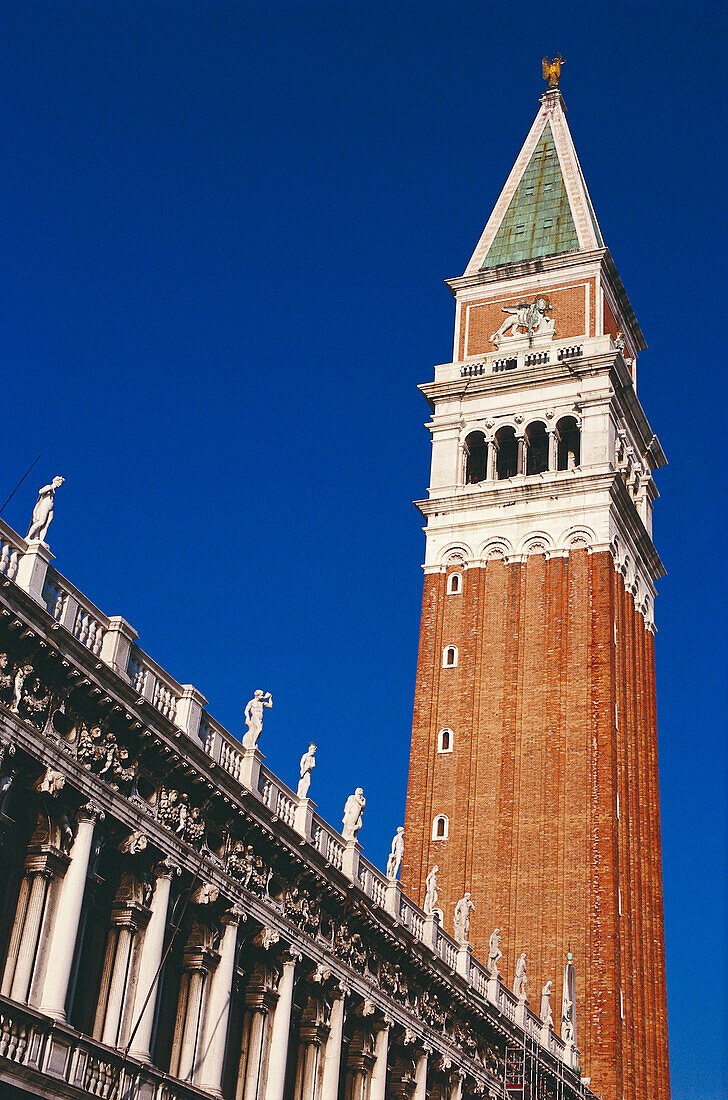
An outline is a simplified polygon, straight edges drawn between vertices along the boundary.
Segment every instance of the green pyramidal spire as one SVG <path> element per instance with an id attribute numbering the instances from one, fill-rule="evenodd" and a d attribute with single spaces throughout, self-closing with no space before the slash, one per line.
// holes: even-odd
<path id="1" fill-rule="evenodd" d="M 488 268 L 507 262 L 516 262 L 579 249 L 579 242 L 550 126 L 546 124 L 482 266 Z"/>

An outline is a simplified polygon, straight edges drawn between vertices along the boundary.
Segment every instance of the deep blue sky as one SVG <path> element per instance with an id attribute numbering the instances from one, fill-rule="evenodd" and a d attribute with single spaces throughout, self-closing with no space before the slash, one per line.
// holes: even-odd
<path id="1" fill-rule="evenodd" d="M 3 515 L 24 534 L 37 487 L 57 472 L 66 475 L 50 537 L 59 569 L 109 614 L 123 614 L 139 631 L 141 644 L 179 679 L 203 689 L 215 717 L 239 732 L 242 707 L 256 686 L 274 692 L 262 743 L 269 764 L 289 783 L 310 736 L 321 746 L 311 794 L 329 819 L 338 823 L 345 796 L 359 783 L 369 798 L 362 838 L 366 853 L 382 866 L 392 832 L 403 818 L 421 592 L 422 522 L 410 502 L 425 494 L 428 477 L 427 407 L 416 389 L 451 352 L 453 309 L 443 278 L 461 274 L 539 105 L 541 56 L 562 50 L 569 121 L 602 228 L 650 346 L 639 362 L 640 398 L 671 462 L 660 474 L 654 538 L 670 575 L 659 587 L 657 651 L 670 1022 L 674 1097 L 714 1097 L 726 1089 L 726 1012 L 725 441 L 724 147 L 717 144 L 726 89 L 715 82 L 726 67 L 716 5 L 653 4 L 327 3 L 9 2 L 0 16 L 0 185 L 2 197 L 0 332 L 3 360 L 3 500 L 39 450 L 43 458 Z"/>

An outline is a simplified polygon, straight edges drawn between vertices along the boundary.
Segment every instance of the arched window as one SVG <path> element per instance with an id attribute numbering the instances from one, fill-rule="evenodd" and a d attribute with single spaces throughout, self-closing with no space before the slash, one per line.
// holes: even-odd
<path id="1" fill-rule="evenodd" d="M 560 419 L 557 424 L 557 428 L 559 440 L 557 454 L 557 470 L 570 470 L 580 465 L 580 431 L 576 419 L 571 415 Z"/>
<path id="2" fill-rule="evenodd" d="M 458 650 L 456 646 L 450 645 L 443 650 L 443 667 L 456 667 L 458 662 Z"/>
<path id="3" fill-rule="evenodd" d="M 447 585 L 447 594 L 457 594 L 461 592 L 462 584 L 462 575 L 459 573 L 453 573 L 449 575 Z"/>
<path id="4" fill-rule="evenodd" d="M 549 441 L 545 424 L 540 421 L 535 421 L 528 425 L 525 433 L 527 442 L 526 469 L 527 475 L 535 475 L 548 471 Z"/>
<path id="5" fill-rule="evenodd" d="M 518 446 L 514 428 L 510 426 L 504 426 L 497 431 L 495 436 L 496 452 L 496 473 L 499 481 L 516 475 L 518 468 Z"/>
<path id="6" fill-rule="evenodd" d="M 453 730 L 447 727 L 440 730 L 438 734 L 438 753 L 451 753 L 453 750 Z"/>
<path id="7" fill-rule="evenodd" d="M 447 816 L 443 814 L 439 814 L 433 819 L 432 834 L 432 840 L 442 840 L 447 839 L 449 830 L 449 820 Z"/>
<path id="8" fill-rule="evenodd" d="M 469 434 L 465 441 L 466 467 L 466 484 L 474 484 L 485 480 L 487 468 L 487 445 L 483 431 L 474 431 Z"/>

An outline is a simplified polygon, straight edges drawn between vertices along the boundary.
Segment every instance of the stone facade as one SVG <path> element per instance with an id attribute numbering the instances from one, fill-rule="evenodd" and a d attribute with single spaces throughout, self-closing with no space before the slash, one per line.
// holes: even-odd
<path id="1" fill-rule="evenodd" d="M 418 503 L 426 522 L 425 578 L 406 820 L 405 890 L 422 902 L 427 872 L 437 863 L 445 912 L 468 890 L 478 910 L 472 946 L 483 955 L 491 926 L 500 926 L 512 952 L 502 966 L 512 979 L 516 945 L 522 945 L 538 982 L 557 977 L 553 994 L 561 998 L 559 962 L 569 945 L 578 962 L 579 1047 L 597 1093 L 615 1100 L 669 1097 L 654 666 L 654 598 L 663 569 L 652 542 L 653 472 L 666 461 L 636 396 L 636 359 L 645 342 L 596 223 L 556 87 L 545 94 L 529 136 L 463 277 L 448 281 L 456 300 L 455 362 L 435 367 L 435 380 L 421 387 L 431 407 L 432 465 L 428 498 Z M 553 206 L 546 191 L 559 173 L 579 244 L 511 262 L 488 260 L 507 212 L 509 240 L 524 223 L 535 242 L 553 236 Z M 546 126 L 554 136 L 553 145 L 539 141 Z M 526 195 L 524 214 L 514 207 Z"/>
<path id="2" fill-rule="evenodd" d="M 138 647 L 136 633 L 123 619 L 106 616 L 54 569 L 45 543 L 28 543 L 0 521 L 0 847 L 4 871 L 0 907 L 0 1086 L 3 1097 L 107 1097 L 113 1100 L 188 1100 L 209 1095 L 234 1100 L 451 1100 L 500 1095 L 533 1083 L 542 1097 L 592 1097 L 578 1067 L 579 1052 L 473 955 L 470 944 L 455 941 L 403 893 L 395 872 L 388 878 L 366 860 L 356 839 L 346 840 L 319 816 L 307 795 L 297 796 L 266 768 L 258 747 L 247 750 L 208 714 L 204 697 L 191 685 L 180 685 Z"/>

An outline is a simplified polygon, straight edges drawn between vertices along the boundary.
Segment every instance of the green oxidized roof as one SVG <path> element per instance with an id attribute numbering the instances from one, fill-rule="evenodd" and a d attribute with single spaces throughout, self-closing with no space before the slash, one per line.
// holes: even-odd
<path id="1" fill-rule="evenodd" d="M 547 123 L 481 267 L 490 268 L 503 263 L 517 262 L 558 253 L 578 251 L 579 243 L 562 175 L 550 125 Z"/>

